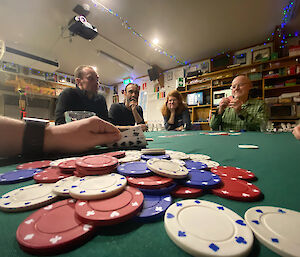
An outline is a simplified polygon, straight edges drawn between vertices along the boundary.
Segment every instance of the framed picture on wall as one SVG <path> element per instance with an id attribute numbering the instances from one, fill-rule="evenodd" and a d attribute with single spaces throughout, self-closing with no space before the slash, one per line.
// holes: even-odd
<path id="1" fill-rule="evenodd" d="M 246 64 L 246 61 L 247 53 L 243 53 L 235 55 L 234 60 L 234 64 L 239 64 L 243 65 L 241 64 Z"/>
<path id="2" fill-rule="evenodd" d="M 253 51 L 252 54 L 252 63 L 254 63 L 266 61 L 270 59 L 271 52 L 271 48 L 270 47 L 266 47 L 268 48 L 265 48 Z"/>

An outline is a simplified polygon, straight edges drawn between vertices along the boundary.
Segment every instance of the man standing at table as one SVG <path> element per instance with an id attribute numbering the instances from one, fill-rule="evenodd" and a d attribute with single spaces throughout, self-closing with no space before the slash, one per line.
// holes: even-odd
<path id="1" fill-rule="evenodd" d="M 264 130 L 266 126 L 267 122 L 267 114 L 266 107 L 264 101 L 256 99 L 249 99 L 249 91 L 252 87 L 252 82 L 248 77 L 244 75 L 240 75 L 235 78 L 232 82 L 231 91 L 232 89 L 232 96 L 224 98 L 220 101 L 219 107 L 217 109 L 210 122 L 210 125 L 213 130 L 226 130 L 224 131 L 233 130 L 260 131 Z"/>
<path id="2" fill-rule="evenodd" d="M 98 94 L 98 81 L 99 77 L 93 67 L 85 65 L 81 65 L 76 68 L 74 74 L 75 76 L 76 88 L 68 88 L 63 91 L 60 95 L 56 106 L 55 115 L 55 124 L 58 125 L 66 123 L 65 119 L 64 112 L 69 111 L 88 111 L 96 113 L 97 116 L 105 120 L 108 120 L 108 112 L 107 108 L 106 101 L 103 95 Z"/>
<path id="3" fill-rule="evenodd" d="M 147 130 L 147 126 L 145 124 L 143 116 L 143 112 L 142 107 L 138 105 L 139 90 L 139 86 L 138 85 L 133 83 L 129 83 L 125 88 L 124 95 L 124 103 L 115 103 L 111 105 L 109 112 L 109 118 L 111 122 L 115 125 L 122 126 L 133 126 L 136 124 L 140 125 L 142 127 L 143 131 Z"/>

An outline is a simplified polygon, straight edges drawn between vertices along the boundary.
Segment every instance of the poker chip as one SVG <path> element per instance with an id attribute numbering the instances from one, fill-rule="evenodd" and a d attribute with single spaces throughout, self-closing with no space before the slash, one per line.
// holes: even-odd
<path id="1" fill-rule="evenodd" d="M 180 198 L 192 198 L 201 196 L 203 194 L 203 190 L 202 189 L 189 187 L 178 185 L 171 193 L 172 196 Z"/>
<path id="2" fill-rule="evenodd" d="M 0 201 L 0 210 L 8 212 L 14 212 L 23 211 L 40 207 L 48 204 L 56 200 L 57 196 L 53 191 L 53 184 L 35 184 L 16 189 L 9 192 L 1 196 Z"/>
<path id="3" fill-rule="evenodd" d="M 144 198 L 142 192 L 136 188 L 128 186 L 126 186 L 123 192 L 111 198 L 99 200 L 87 201 L 78 200 L 75 206 L 76 213 L 80 218 L 83 221 L 87 223 L 91 223 L 97 226 L 104 226 L 117 224 L 125 221 L 135 216 L 139 212 L 143 205 Z"/>
<path id="4" fill-rule="evenodd" d="M 120 163 L 126 163 L 130 162 L 139 161 L 141 159 L 141 155 L 140 154 L 138 155 L 126 155 L 125 157 L 118 159 Z"/>
<path id="5" fill-rule="evenodd" d="M 254 180 L 255 178 L 255 174 L 250 171 L 245 169 L 237 168 L 239 167 L 223 166 L 217 166 L 219 167 L 215 167 L 211 168 L 211 171 L 220 176 L 223 177 L 235 178 L 247 180 Z"/>
<path id="6" fill-rule="evenodd" d="M 135 150 L 126 150 L 125 152 L 125 156 L 133 155 L 137 156 L 141 156 L 142 155 L 141 151 Z"/>
<path id="7" fill-rule="evenodd" d="M 118 159 L 110 156 L 104 155 L 88 155 L 90 156 L 85 156 L 77 159 L 76 162 L 76 166 L 78 166 L 85 169 L 106 169 L 109 167 L 110 167 L 114 166 L 118 164 Z"/>
<path id="8" fill-rule="evenodd" d="M 164 187 L 168 186 L 172 184 L 173 184 L 173 179 L 165 177 L 157 176 L 150 176 L 146 177 L 138 177 L 140 178 L 134 177 L 127 177 L 128 184 L 135 187 L 146 189 L 152 189 Z"/>
<path id="9" fill-rule="evenodd" d="M 175 159 L 182 160 L 191 158 L 188 156 L 190 155 L 188 155 L 185 153 L 178 151 L 166 150 L 166 154 L 168 154 L 169 155 L 171 159 Z"/>
<path id="10" fill-rule="evenodd" d="M 143 188 L 139 188 L 144 194 L 153 195 L 162 195 L 169 194 L 176 188 L 177 184 L 178 183 L 174 183 L 170 185 L 165 187 L 150 189 Z"/>
<path id="11" fill-rule="evenodd" d="M 189 158 L 194 161 L 200 161 L 201 163 L 201 160 L 207 160 L 211 159 L 210 156 L 202 154 L 188 154 Z"/>
<path id="12" fill-rule="evenodd" d="M 73 183 L 77 181 L 79 178 L 75 176 L 71 176 L 66 178 L 65 178 L 58 181 L 54 184 L 53 190 L 57 195 L 64 196 L 69 196 L 69 190 Z"/>
<path id="13" fill-rule="evenodd" d="M 208 169 L 215 167 L 220 166 L 220 164 L 218 162 L 210 160 L 201 160 L 201 163 L 205 164 L 206 166 L 207 164 L 207 168 L 210 168 Z"/>
<path id="14" fill-rule="evenodd" d="M 221 197 L 235 200 L 246 201 L 252 201 L 259 200 L 262 196 L 261 192 L 258 187 L 246 181 L 234 178 L 227 178 L 223 177 L 222 180 L 222 184 L 220 188 L 212 189 L 212 193 Z"/>
<path id="15" fill-rule="evenodd" d="M 172 241 L 179 247 L 193 256 L 228 256 L 233 257 L 242 256 L 246 256 L 250 253 L 253 243 L 253 234 L 249 227 L 241 217 L 231 210 L 217 203 L 201 200 L 192 199 L 177 202 L 171 205 L 167 210 L 164 217 L 164 224 L 166 232 Z"/>
<path id="16" fill-rule="evenodd" d="M 125 151 L 116 151 L 112 152 L 108 152 L 103 154 L 103 155 L 107 155 L 112 157 L 119 158 L 117 159 L 125 157 L 126 154 Z"/>
<path id="17" fill-rule="evenodd" d="M 299 237 L 300 239 L 300 232 L 299 228 L 300 224 L 300 213 L 295 211 L 283 208 L 270 206 L 256 206 L 258 207 L 253 207 L 247 210 L 245 214 L 245 219 L 259 241 L 268 248 L 281 256 L 299 256 L 300 250 Z"/>
<path id="18" fill-rule="evenodd" d="M 185 161 L 178 159 L 171 159 L 171 161 L 177 163 L 182 166 L 185 166 Z"/>
<path id="19" fill-rule="evenodd" d="M 19 169 L 37 169 L 49 167 L 51 162 L 50 160 L 45 160 L 41 161 L 37 161 L 25 163 L 17 166 L 16 168 Z"/>
<path id="20" fill-rule="evenodd" d="M 40 169 L 22 169 L 20 170 L 14 170 L 6 172 L 7 173 L 0 174 L 0 184 L 11 184 L 20 182 L 32 179 L 33 176 L 38 173 L 44 170 Z"/>
<path id="21" fill-rule="evenodd" d="M 62 162 L 70 160 L 75 160 L 79 157 L 72 157 L 68 158 L 63 158 L 55 160 L 50 162 L 50 166 L 57 166 Z"/>
<path id="22" fill-rule="evenodd" d="M 38 183 L 54 183 L 61 179 L 71 176 L 73 175 L 71 174 L 67 174 L 62 172 L 61 169 L 60 169 L 56 167 L 49 167 L 44 170 L 38 173 L 33 176 L 34 180 Z"/>
<path id="23" fill-rule="evenodd" d="M 147 148 L 143 148 L 145 149 L 141 149 L 141 153 L 147 155 L 163 155 L 167 152 L 166 151 L 165 149 Z"/>
<path id="24" fill-rule="evenodd" d="M 150 222 L 158 219 L 162 217 L 167 209 L 172 203 L 172 197 L 169 195 L 163 195 L 159 196 L 155 195 L 150 195 L 144 194 L 144 198 L 143 207 L 141 211 L 135 218 L 135 220 L 143 222 Z"/>
<path id="25" fill-rule="evenodd" d="M 145 160 L 149 160 L 154 158 L 159 159 L 170 159 L 170 156 L 167 154 L 163 154 L 165 155 L 141 155 L 141 159 Z"/>
<path id="26" fill-rule="evenodd" d="M 109 168 L 96 170 L 80 168 L 81 167 L 77 166 L 76 171 L 78 173 L 79 173 L 84 176 L 88 176 L 103 175 L 108 174 L 113 172 L 111 171 L 114 171 L 117 165 L 116 166 L 112 166 Z"/>
<path id="27" fill-rule="evenodd" d="M 215 187 L 221 183 L 221 180 L 219 176 L 209 171 L 203 170 L 190 170 L 188 176 L 185 180 L 182 180 L 182 183 L 187 186 L 192 187 L 200 188 L 205 189 L 211 188 Z"/>
<path id="28" fill-rule="evenodd" d="M 177 179 L 186 177 L 188 175 L 188 171 L 187 168 L 169 160 L 151 159 L 147 161 L 147 166 L 150 170 L 159 175 L 172 178 L 177 178 Z"/>
<path id="29" fill-rule="evenodd" d="M 25 219 L 19 226 L 16 233 L 17 240 L 20 246 L 25 251 L 34 254 L 55 254 L 63 252 L 67 249 L 78 247 L 80 245 L 92 236 L 94 232 L 94 227 L 91 225 L 82 223 L 75 214 L 75 200 L 71 199 L 57 202 L 40 209 L 36 211 Z"/>
<path id="30" fill-rule="evenodd" d="M 64 172 L 70 172 L 72 173 L 76 168 L 76 160 L 77 158 L 73 159 L 71 159 L 60 162 L 57 166 Z"/>
<path id="31" fill-rule="evenodd" d="M 140 161 L 138 162 L 130 162 L 122 164 L 119 166 L 117 168 L 118 173 L 125 176 L 139 177 L 143 176 L 147 176 L 151 174 L 153 172 L 147 168 L 147 165 L 145 161 Z"/>
<path id="32" fill-rule="evenodd" d="M 119 174 L 111 173 L 111 174 L 99 176 L 88 176 L 80 179 L 74 182 L 69 190 L 69 193 L 73 198 L 86 200 L 101 199 L 111 197 L 119 193 L 125 188 L 127 181 L 125 177 Z"/>
<path id="33" fill-rule="evenodd" d="M 187 160 L 186 159 L 185 164 L 186 168 L 193 170 L 198 170 L 207 169 L 208 167 L 205 163 L 197 161 Z"/>

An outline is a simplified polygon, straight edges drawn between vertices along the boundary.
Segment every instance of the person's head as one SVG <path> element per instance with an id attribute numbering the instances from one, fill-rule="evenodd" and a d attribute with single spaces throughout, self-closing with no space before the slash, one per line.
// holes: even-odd
<path id="1" fill-rule="evenodd" d="M 88 94 L 97 94 L 98 88 L 98 81 L 99 77 L 97 73 L 92 66 L 85 65 L 81 65 L 76 68 L 74 72 L 75 80 L 76 84 L 81 90 L 85 90 Z"/>
<path id="2" fill-rule="evenodd" d="M 169 92 L 167 96 L 165 104 L 163 106 L 161 111 L 162 111 L 163 116 L 168 117 L 170 114 L 170 109 L 173 108 L 176 110 L 176 114 L 180 114 L 186 107 L 186 106 L 183 102 L 182 95 L 176 90 L 172 90 L 174 91 Z"/>
<path id="3" fill-rule="evenodd" d="M 250 79 L 247 76 L 243 75 L 239 75 L 233 79 L 231 88 L 232 92 L 232 96 L 239 99 L 244 100 L 248 99 L 249 91 L 252 87 L 252 83 Z"/>
<path id="4" fill-rule="evenodd" d="M 139 92 L 139 87 L 138 85 L 133 83 L 128 83 L 130 84 L 126 85 L 124 93 L 125 101 L 125 105 L 128 106 L 129 106 L 130 101 L 134 101 L 138 102 Z"/>

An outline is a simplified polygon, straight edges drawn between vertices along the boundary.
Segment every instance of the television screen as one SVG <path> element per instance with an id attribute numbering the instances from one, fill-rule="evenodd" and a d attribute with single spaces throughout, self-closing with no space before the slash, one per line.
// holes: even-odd
<path id="1" fill-rule="evenodd" d="M 190 105 L 199 105 L 203 104 L 203 92 L 195 92 L 197 93 L 192 93 L 187 95 L 187 104 Z"/>

